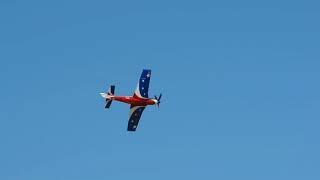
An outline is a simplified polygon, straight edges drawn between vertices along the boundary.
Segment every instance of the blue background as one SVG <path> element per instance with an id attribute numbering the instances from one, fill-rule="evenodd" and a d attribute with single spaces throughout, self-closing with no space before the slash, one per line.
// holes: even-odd
<path id="1" fill-rule="evenodd" d="M 124 0 L 110 1 L 80 1 L 2 0 L 0 4 L 0 154 L 0 180 L 47 180 L 68 179 L 80 180 L 129 179 L 150 180 L 175 179 L 264 180 L 301 179 L 320 180 L 320 144 L 319 140 L 320 100 L 320 60 L 320 44 L 319 1 L 272 0 L 268 1 L 233 0 L 221 1 L 149 1 L 145 0 L 129 1 Z M 146 108 L 136 133 L 126 132 L 129 109 L 127 104 L 113 103 L 110 110 L 104 110 L 104 101 L 98 93 L 106 90 L 110 84 L 116 84 L 116 95 L 132 95 L 143 67 L 153 69 L 149 95 L 164 94 L 160 109 L 153 107 Z"/>

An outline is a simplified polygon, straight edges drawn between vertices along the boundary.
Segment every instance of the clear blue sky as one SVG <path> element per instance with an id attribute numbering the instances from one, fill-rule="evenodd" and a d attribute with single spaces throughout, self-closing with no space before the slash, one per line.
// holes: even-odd
<path id="1" fill-rule="evenodd" d="M 274 0 L 261 2 L 255 1 L 185 1 L 181 0 L 147 1 L 103 1 L 83 1 L 1 0 L 0 5 L 0 172 L 0 180 L 100 180 L 117 179 L 161 180 L 165 179 L 274 180 L 320 180 L 320 94 L 320 22 L 319 1 L 304 1 Z M 143 68 L 152 68 L 150 95 L 163 93 L 163 101 L 160 108 L 150 107 L 144 112 L 137 133 L 126 132 L 129 108 L 126 104 L 114 103 L 109 111 L 104 109 L 104 102 L 98 93 L 107 89 L 110 84 L 115 84 L 117 95 L 132 95 L 138 80 Z"/>

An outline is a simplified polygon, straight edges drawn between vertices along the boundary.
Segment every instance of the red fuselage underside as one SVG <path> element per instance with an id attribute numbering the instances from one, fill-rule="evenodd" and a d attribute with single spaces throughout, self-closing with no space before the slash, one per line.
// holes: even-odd
<path id="1" fill-rule="evenodd" d="M 154 105 L 155 103 L 156 102 L 151 99 L 148 99 L 140 98 L 136 96 L 115 96 L 111 98 L 113 100 L 123 102 L 129 104 L 133 106 L 141 106 Z"/>

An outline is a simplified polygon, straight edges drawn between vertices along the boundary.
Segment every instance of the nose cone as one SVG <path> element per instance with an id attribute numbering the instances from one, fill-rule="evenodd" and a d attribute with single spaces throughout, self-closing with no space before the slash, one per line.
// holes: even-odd
<path id="1" fill-rule="evenodd" d="M 154 99 L 153 98 L 154 104 L 157 104 L 158 102 L 158 100 Z"/>

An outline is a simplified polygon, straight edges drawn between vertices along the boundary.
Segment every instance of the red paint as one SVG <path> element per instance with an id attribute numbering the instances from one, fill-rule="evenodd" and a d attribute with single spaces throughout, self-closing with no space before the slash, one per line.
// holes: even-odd
<path id="1" fill-rule="evenodd" d="M 113 96 L 109 98 L 112 100 L 123 102 L 129 104 L 133 106 L 141 106 L 154 105 L 155 103 L 155 101 L 151 99 L 143 98 L 137 97 L 139 96 L 133 95 L 135 96 Z"/>

